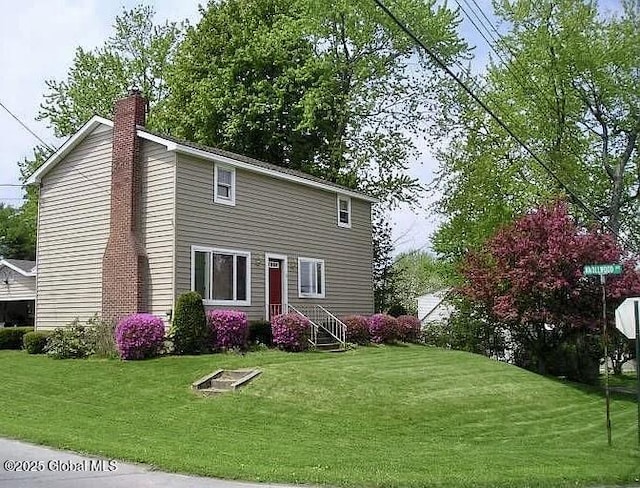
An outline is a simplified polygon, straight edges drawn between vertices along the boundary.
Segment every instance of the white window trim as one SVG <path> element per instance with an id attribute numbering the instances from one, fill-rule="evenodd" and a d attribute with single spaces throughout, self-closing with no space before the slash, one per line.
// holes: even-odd
<path id="1" fill-rule="evenodd" d="M 246 270 L 247 274 L 246 277 L 247 289 L 246 300 L 219 300 L 203 298 L 203 304 L 210 306 L 251 306 L 251 252 L 240 250 L 234 250 L 218 248 L 214 248 L 203 246 L 191 246 L 191 247 L 191 290 L 195 292 L 195 252 L 206 252 L 220 254 L 231 254 L 235 256 L 242 256 L 246 257 Z M 233 281 L 233 288 L 235 294 L 236 288 L 237 273 L 234 272 Z M 236 268 L 234 256 L 234 269 Z M 211 267 L 213 260 L 210 260 Z"/>
<path id="2" fill-rule="evenodd" d="M 337 197 L 337 226 L 345 228 L 351 228 L 352 219 L 351 204 L 351 199 L 350 197 L 338 194 Z M 348 206 L 348 223 L 344 223 L 340 221 L 340 201 L 342 200 L 346 201 Z"/>
<path id="3" fill-rule="evenodd" d="M 214 166 L 214 203 L 217 203 L 231 206 L 235 206 L 236 188 L 236 172 L 234 167 L 216 164 Z M 218 172 L 219 168 L 231 173 L 231 185 L 230 192 L 231 198 L 227 198 L 223 197 L 218 194 Z"/>
<path id="4" fill-rule="evenodd" d="M 269 269 L 268 265 L 269 259 L 280 260 L 282 261 L 282 286 L 283 290 L 282 297 L 282 303 L 283 311 L 286 311 L 288 306 L 288 256 L 281 254 L 265 253 L 265 320 L 269 320 L 269 297 L 270 293 L 269 284 Z"/>
<path id="5" fill-rule="evenodd" d="M 325 265 L 325 261 L 322 259 L 303 257 L 298 257 L 298 298 L 319 298 L 324 299 L 326 292 Z M 303 293 L 301 289 L 301 261 L 309 261 L 315 264 L 320 263 L 322 264 L 321 281 L 322 279 L 322 291 L 320 294 L 316 293 Z"/>

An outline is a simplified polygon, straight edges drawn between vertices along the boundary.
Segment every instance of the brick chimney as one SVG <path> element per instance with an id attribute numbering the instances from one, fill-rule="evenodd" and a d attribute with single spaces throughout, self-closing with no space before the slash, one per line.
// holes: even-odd
<path id="1" fill-rule="evenodd" d="M 146 101 L 138 90 L 132 90 L 126 98 L 116 101 L 114 111 L 111 182 L 110 232 L 102 264 L 102 318 L 111 321 L 116 321 L 129 314 L 146 311 L 146 299 L 145 278 L 147 261 L 139 233 L 139 200 L 141 189 L 141 180 L 140 141 L 136 134 L 136 126 L 145 124 L 145 113 Z"/>

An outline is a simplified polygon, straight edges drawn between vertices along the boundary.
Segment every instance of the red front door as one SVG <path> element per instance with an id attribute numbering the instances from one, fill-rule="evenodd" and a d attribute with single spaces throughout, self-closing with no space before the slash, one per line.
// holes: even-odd
<path id="1" fill-rule="evenodd" d="M 269 270 L 269 317 L 270 319 L 275 315 L 283 313 L 282 306 L 282 261 L 280 260 L 270 258 L 268 262 Z"/>

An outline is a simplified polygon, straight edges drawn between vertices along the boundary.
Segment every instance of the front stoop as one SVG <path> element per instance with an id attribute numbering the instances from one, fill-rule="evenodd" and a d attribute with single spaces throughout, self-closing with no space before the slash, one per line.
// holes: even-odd
<path id="1" fill-rule="evenodd" d="M 318 330 L 315 347 L 317 351 L 328 352 L 343 352 L 346 350 L 342 346 L 340 342 L 336 341 L 336 339 L 325 330 L 322 328 L 318 328 Z"/>
<path id="2" fill-rule="evenodd" d="M 210 396 L 235 390 L 243 386 L 262 373 L 259 369 L 250 369 L 228 370 L 219 369 L 210 374 L 199 379 L 192 384 L 192 389 L 206 396 Z"/>

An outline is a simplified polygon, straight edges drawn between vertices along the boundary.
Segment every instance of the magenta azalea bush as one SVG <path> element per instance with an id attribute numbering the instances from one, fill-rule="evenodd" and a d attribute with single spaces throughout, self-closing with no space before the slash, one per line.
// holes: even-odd
<path id="1" fill-rule="evenodd" d="M 375 314 L 369 318 L 368 325 L 370 337 L 372 342 L 380 344 L 381 343 L 392 343 L 398 339 L 397 319 L 387 314 Z"/>
<path id="2" fill-rule="evenodd" d="M 133 314 L 121 319 L 116 327 L 115 336 L 118 353 L 122 359 L 131 360 L 142 359 L 155 356 L 159 353 L 163 345 L 165 334 L 165 327 L 161 318 L 150 314 Z"/>
<path id="3" fill-rule="evenodd" d="M 309 347 L 310 328 L 311 324 L 307 318 L 295 313 L 287 313 L 273 317 L 271 323 L 273 342 L 277 347 L 287 351 L 303 351 Z"/>
<path id="4" fill-rule="evenodd" d="M 207 322 L 210 330 L 214 348 L 219 350 L 242 349 L 246 349 L 249 335 L 249 328 L 247 316 L 245 312 L 230 310 L 211 310 L 207 312 Z"/>
<path id="5" fill-rule="evenodd" d="M 342 319 L 342 321 L 346 326 L 346 340 L 351 343 L 360 344 L 367 344 L 370 340 L 368 318 L 361 315 L 351 315 Z"/>
<path id="6" fill-rule="evenodd" d="M 421 325 L 420 321 L 417 317 L 409 315 L 402 315 L 397 318 L 397 323 L 398 339 L 404 342 L 417 343 L 420 337 Z"/>

